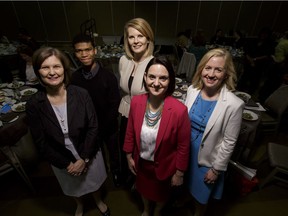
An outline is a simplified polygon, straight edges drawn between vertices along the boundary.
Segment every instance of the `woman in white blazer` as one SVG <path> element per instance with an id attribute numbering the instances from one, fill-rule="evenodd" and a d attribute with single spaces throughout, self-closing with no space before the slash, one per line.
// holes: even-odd
<path id="1" fill-rule="evenodd" d="M 244 102 L 231 92 L 235 89 L 236 75 L 231 54 L 226 49 L 213 49 L 206 53 L 201 60 L 199 64 L 191 85 L 188 89 L 187 96 L 185 103 L 188 109 L 191 125 L 191 142 L 190 165 L 188 173 L 188 185 L 189 191 L 196 202 L 196 215 L 204 215 L 209 198 L 221 199 L 224 185 L 224 176 L 223 172 L 226 171 L 229 160 L 233 152 L 239 133 L 241 125 Z"/>

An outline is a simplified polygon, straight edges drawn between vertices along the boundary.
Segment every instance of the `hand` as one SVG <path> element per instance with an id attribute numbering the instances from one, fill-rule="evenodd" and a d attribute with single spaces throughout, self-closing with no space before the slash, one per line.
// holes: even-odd
<path id="1" fill-rule="evenodd" d="M 74 176 L 78 176 L 82 174 L 82 172 L 85 172 L 86 165 L 83 159 L 80 159 L 78 160 L 74 163 L 70 162 L 69 166 L 67 168 L 67 172 L 72 175 Z"/>
<path id="2" fill-rule="evenodd" d="M 204 178 L 204 182 L 208 183 L 209 184 L 214 184 L 216 181 L 218 177 L 218 175 L 213 172 L 212 169 L 209 169 L 207 173 L 205 174 Z"/>
<path id="3" fill-rule="evenodd" d="M 184 175 L 178 175 L 176 172 L 172 177 L 171 182 L 171 186 L 181 186 L 183 183 L 183 179 Z"/>
<path id="4" fill-rule="evenodd" d="M 127 158 L 128 166 L 131 172 L 135 175 L 137 175 L 137 171 L 135 166 L 135 162 L 133 158 L 132 159 L 132 155 L 131 157 L 127 156 Z"/>

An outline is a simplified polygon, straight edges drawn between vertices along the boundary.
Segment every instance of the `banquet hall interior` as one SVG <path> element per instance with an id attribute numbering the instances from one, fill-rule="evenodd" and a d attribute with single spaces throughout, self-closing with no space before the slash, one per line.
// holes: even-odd
<path id="1" fill-rule="evenodd" d="M 185 80 L 185 85 L 191 83 L 191 73 L 186 81 L 187 74 L 180 71 L 181 60 L 185 54 L 194 52 L 189 42 L 183 47 L 179 42 L 183 34 L 193 45 L 198 32 L 203 38 L 202 45 L 207 50 L 216 47 L 229 48 L 233 57 L 239 82 L 237 90 L 247 93 L 255 106 L 249 110 L 257 113 L 257 119 L 251 121 L 243 119 L 240 136 L 226 173 L 223 199 L 213 204 L 213 208 L 206 214 L 210 216 L 236 216 L 240 215 L 255 216 L 287 216 L 288 192 L 288 157 L 281 152 L 273 156 L 269 147 L 273 143 L 288 147 L 288 104 L 284 108 L 288 97 L 287 91 L 279 97 L 269 98 L 276 90 L 287 88 L 288 82 L 287 64 L 279 80 L 273 63 L 265 68 L 257 86 L 248 79 L 245 63 L 246 51 L 258 42 L 260 31 L 268 29 L 273 43 L 273 51 L 288 31 L 287 19 L 288 1 L 137 1 L 87 1 L 0 1 L 0 37 L 0 84 L 13 81 L 5 73 L 10 72 L 13 79 L 19 79 L 19 70 L 17 48 L 19 44 L 19 29 L 24 30 L 32 36 L 40 47 L 49 46 L 58 48 L 67 54 L 71 62 L 71 70 L 77 69 L 79 65 L 73 54 L 72 41 L 74 35 L 88 31 L 95 41 L 98 51 L 96 59 L 119 79 L 118 62 L 120 57 L 124 52 L 121 40 L 125 23 L 132 18 L 141 17 L 147 20 L 152 26 L 155 36 L 155 55 L 166 55 L 172 62 L 179 79 Z M 0 150 L 0 216 L 60 216 L 73 215 L 76 207 L 74 200 L 64 196 L 49 164 L 40 158 L 29 132 L 15 143 L 9 143 L 9 136 L 2 131 L 10 125 L 16 131 L 25 122 L 20 116 L 19 120 L 0 126 L 0 149 L 11 148 L 16 155 L 28 178 L 28 184 L 14 168 L 4 171 L 8 157 Z M 134 216 L 141 215 L 142 206 L 140 197 L 135 188 L 124 186 L 116 187 L 113 183 L 111 174 L 108 168 L 108 176 L 103 189 L 103 196 L 113 216 Z M 165 207 L 165 216 L 192 216 L 193 207 L 184 187 Z M 269 110 L 267 99 L 275 106 L 274 98 L 279 104 L 274 108 L 284 107 L 279 119 L 272 115 L 275 123 L 269 125 L 274 129 L 265 130 L 265 119 Z M 272 157 L 281 158 L 280 176 L 283 181 L 274 178 L 263 184 L 273 169 Z M 84 216 L 100 215 L 91 196 L 85 196 Z M 245 46 L 235 47 L 235 31 L 241 32 Z M 220 28 L 223 33 L 223 42 L 219 44 L 212 42 L 212 38 Z M 10 131 L 11 136 L 19 136 Z M 196 68 L 196 60 L 193 72 Z M 252 175 L 249 169 L 253 170 Z"/>

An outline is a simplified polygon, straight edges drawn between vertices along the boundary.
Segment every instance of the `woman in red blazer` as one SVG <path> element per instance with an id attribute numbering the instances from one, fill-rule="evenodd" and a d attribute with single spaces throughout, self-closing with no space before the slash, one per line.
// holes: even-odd
<path id="1" fill-rule="evenodd" d="M 150 60 L 146 68 L 144 78 L 148 93 L 136 96 L 132 98 L 127 128 L 123 150 L 126 152 L 129 168 L 136 177 L 136 188 L 141 195 L 144 205 L 144 210 L 142 216 L 149 216 L 150 203 L 156 203 L 155 212 L 155 216 L 159 215 L 162 208 L 168 198 L 173 186 L 179 186 L 183 184 L 183 176 L 188 166 L 190 142 L 190 124 L 187 109 L 181 102 L 171 96 L 175 88 L 175 74 L 171 63 L 164 57 L 158 57 Z"/>

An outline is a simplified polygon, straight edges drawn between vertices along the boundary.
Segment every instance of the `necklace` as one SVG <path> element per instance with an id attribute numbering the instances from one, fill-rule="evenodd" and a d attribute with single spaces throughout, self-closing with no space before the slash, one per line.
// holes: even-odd
<path id="1" fill-rule="evenodd" d="M 145 114 L 145 122 L 148 127 L 154 127 L 158 122 L 162 115 L 162 111 L 164 103 L 163 101 L 158 111 L 156 112 L 152 112 L 149 108 L 149 100 L 147 100 L 147 102 Z"/>

